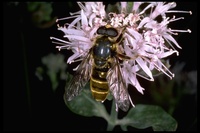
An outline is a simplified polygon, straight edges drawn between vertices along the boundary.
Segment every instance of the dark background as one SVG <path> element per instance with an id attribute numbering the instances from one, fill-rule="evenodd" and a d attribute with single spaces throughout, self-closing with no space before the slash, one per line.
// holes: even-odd
<path id="1" fill-rule="evenodd" d="M 30 20 L 30 16 L 26 11 L 25 4 L 20 4 L 18 8 L 4 3 L 3 6 L 3 125 L 4 131 L 59 131 L 82 130 L 92 130 L 96 131 L 100 130 L 104 131 L 106 128 L 106 121 L 102 118 L 80 116 L 73 113 L 67 108 L 63 100 L 64 87 L 65 83 L 61 82 L 58 88 L 55 92 L 52 91 L 50 81 L 46 79 L 42 83 L 35 75 L 36 68 L 41 65 L 41 57 L 45 56 L 50 53 L 59 53 L 55 46 L 50 40 L 50 36 L 58 37 L 62 37 L 62 32 L 57 30 L 56 24 L 51 27 L 44 29 L 38 28 L 33 25 Z M 186 19 L 175 22 L 171 25 L 177 28 L 175 29 L 192 29 L 192 34 L 185 33 L 179 36 L 178 43 L 182 46 L 182 50 L 179 50 L 181 56 L 172 56 L 172 64 L 177 61 L 182 61 L 186 62 L 185 71 L 197 70 L 197 2 L 177 2 L 177 6 L 176 9 L 181 10 L 191 10 L 194 15 L 182 14 L 177 14 L 180 16 L 184 16 Z M 196 117 L 196 112 L 197 106 L 194 98 L 189 96 L 181 102 L 179 107 L 176 111 L 174 116 L 178 122 L 178 131 L 186 130 L 191 131 L 196 131 L 197 129 L 196 124 L 192 125 L 192 119 Z M 74 3 L 73 8 L 69 8 L 66 3 L 53 3 L 53 16 L 60 18 L 68 16 L 70 12 L 74 12 L 78 10 L 78 6 Z M 28 81 L 30 92 L 27 92 L 27 85 L 25 81 Z M 67 59 L 66 51 L 60 51 L 66 56 L 65 61 Z M 27 97 L 30 93 L 30 99 Z M 145 95 L 141 95 L 141 97 L 145 97 Z M 118 130 L 117 126 L 114 130 Z"/>

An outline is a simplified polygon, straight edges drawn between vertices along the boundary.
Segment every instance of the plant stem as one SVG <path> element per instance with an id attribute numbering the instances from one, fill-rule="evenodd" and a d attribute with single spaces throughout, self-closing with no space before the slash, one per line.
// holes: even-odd
<path id="1" fill-rule="evenodd" d="M 118 113 L 115 108 L 115 101 L 113 98 L 112 104 L 110 118 L 108 121 L 107 131 L 112 131 L 116 124 L 116 122 L 118 118 L 117 119 Z"/>
<path id="2" fill-rule="evenodd" d="M 21 33 L 21 37 L 23 50 L 23 54 L 24 66 L 25 77 L 26 87 L 27 97 L 28 103 L 28 107 L 30 115 L 31 115 L 31 105 L 30 90 L 29 80 L 28 73 L 28 68 L 27 64 L 26 49 L 25 45 L 24 36 L 22 32 Z"/>

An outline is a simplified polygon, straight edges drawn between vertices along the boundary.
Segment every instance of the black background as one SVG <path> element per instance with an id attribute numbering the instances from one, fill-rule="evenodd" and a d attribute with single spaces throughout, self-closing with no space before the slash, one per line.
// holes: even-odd
<path id="1" fill-rule="evenodd" d="M 106 129 L 106 121 L 102 118 L 80 116 L 73 113 L 68 109 L 64 103 L 63 98 L 64 89 L 63 87 L 65 83 L 61 82 L 56 92 L 52 91 L 49 80 L 39 81 L 35 74 L 36 67 L 41 66 L 41 57 L 45 56 L 50 53 L 59 53 L 55 46 L 50 40 L 50 36 L 61 37 L 62 35 L 61 31 L 58 31 L 56 25 L 46 29 L 41 29 L 34 26 L 29 19 L 29 15 L 25 10 L 25 4 L 21 4 L 19 9 L 13 6 L 9 6 L 5 2 L 3 5 L 3 123 L 4 131 L 59 131 L 82 130 L 88 131 L 89 130 L 97 131 Z M 182 50 L 179 50 L 181 56 L 172 56 L 172 64 L 177 61 L 182 61 L 186 62 L 185 71 L 197 70 L 197 3 L 193 2 L 177 2 L 177 6 L 176 9 L 181 10 L 191 10 L 194 15 L 184 14 L 180 14 L 180 16 L 185 16 L 185 19 L 173 23 L 172 27 L 176 27 L 176 29 L 192 29 L 192 34 L 184 33 L 179 37 L 178 42 L 182 47 Z M 196 124 L 192 126 L 190 116 L 196 117 L 196 102 L 190 97 L 187 99 L 183 100 L 179 107 L 176 117 L 179 124 L 177 131 L 185 130 L 192 131 L 196 130 Z M 53 3 L 53 14 L 59 18 L 65 17 L 69 15 L 68 12 L 74 12 L 78 10 L 76 3 L 73 8 L 68 8 L 66 3 Z M 30 101 L 31 105 L 29 107 L 27 95 L 25 65 L 27 65 L 28 79 L 30 87 Z M 24 46 L 22 42 L 22 33 L 24 36 Z M 60 51 L 65 55 L 67 60 L 66 51 Z M 114 130 L 119 130 L 117 126 Z M 145 95 L 141 95 L 141 97 L 145 97 Z"/>

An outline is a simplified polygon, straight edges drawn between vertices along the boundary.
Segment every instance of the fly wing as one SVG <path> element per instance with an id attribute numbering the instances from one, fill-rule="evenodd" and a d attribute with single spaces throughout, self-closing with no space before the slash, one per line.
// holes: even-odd
<path id="1" fill-rule="evenodd" d="M 113 61 L 113 66 L 111 66 L 111 68 L 108 72 L 107 78 L 109 87 L 112 94 L 116 103 L 116 109 L 118 112 L 118 108 L 119 108 L 126 112 L 129 108 L 130 104 L 129 98 L 129 94 L 125 84 L 124 79 L 121 72 L 121 66 L 120 68 L 118 58 L 114 57 Z"/>
<path id="2" fill-rule="evenodd" d="M 83 59 L 78 68 L 74 76 L 69 83 L 66 84 L 65 89 L 64 98 L 68 101 L 72 100 L 72 99 L 78 95 L 79 95 L 79 94 L 86 84 L 90 78 L 91 72 L 91 58 L 90 51 L 84 59 Z"/>

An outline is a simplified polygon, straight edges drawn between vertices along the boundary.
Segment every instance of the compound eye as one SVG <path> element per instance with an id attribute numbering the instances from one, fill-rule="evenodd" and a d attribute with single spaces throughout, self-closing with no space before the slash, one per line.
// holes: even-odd
<path id="1" fill-rule="evenodd" d="M 116 37 L 118 34 L 117 30 L 113 28 L 108 28 L 106 31 L 106 35 L 110 37 Z"/>
<path id="2" fill-rule="evenodd" d="M 105 35 L 106 33 L 106 27 L 104 26 L 100 27 L 99 27 L 97 31 L 97 34 Z"/>

